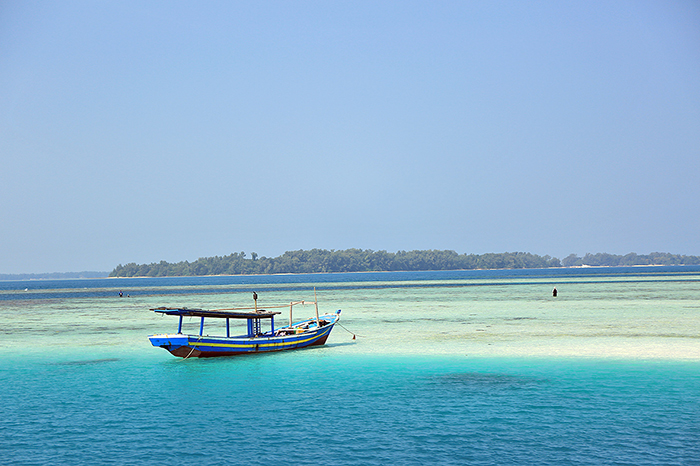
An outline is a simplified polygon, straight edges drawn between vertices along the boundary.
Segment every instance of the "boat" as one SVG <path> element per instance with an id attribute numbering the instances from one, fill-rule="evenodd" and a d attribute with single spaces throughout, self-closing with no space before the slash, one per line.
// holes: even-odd
<path id="1" fill-rule="evenodd" d="M 267 306 L 264 310 L 257 307 L 257 294 L 253 293 L 254 307 L 245 307 L 207 310 L 182 307 L 159 307 L 150 310 L 163 315 L 179 316 L 178 333 L 152 335 L 148 337 L 153 346 L 163 348 L 175 356 L 184 358 L 228 356 L 296 349 L 324 345 L 334 326 L 339 320 L 341 311 L 319 315 L 316 297 L 311 301 L 298 301 L 279 306 Z M 211 336 L 203 332 L 205 319 L 225 319 L 225 336 Z M 295 305 L 315 305 L 315 316 L 298 322 L 293 322 L 292 312 Z M 187 317 L 200 317 L 199 335 L 182 334 L 183 319 Z M 231 336 L 230 319 L 247 320 L 247 333 L 243 335 Z M 275 328 L 275 316 L 281 315 L 280 311 L 270 309 L 289 308 L 289 325 Z M 264 332 L 262 322 L 269 319 L 269 330 Z"/>

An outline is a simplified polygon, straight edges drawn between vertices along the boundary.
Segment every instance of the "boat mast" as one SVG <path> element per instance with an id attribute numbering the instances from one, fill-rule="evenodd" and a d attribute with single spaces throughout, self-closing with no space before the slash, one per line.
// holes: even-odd
<path id="1" fill-rule="evenodd" d="M 316 321 L 317 327 L 320 327 L 319 318 L 318 304 L 316 294 L 316 289 L 314 286 L 314 300 L 316 316 Z"/>

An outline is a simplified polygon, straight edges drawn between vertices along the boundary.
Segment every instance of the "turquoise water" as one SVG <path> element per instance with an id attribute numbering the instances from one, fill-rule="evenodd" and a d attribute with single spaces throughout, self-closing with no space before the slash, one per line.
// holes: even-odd
<path id="1" fill-rule="evenodd" d="M 0 408 L 1 464 L 268 464 L 272 463 L 354 465 L 377 464 L 680 464 L 700 464 L 700 270 L 691 268 L 635 268 L 620 270 L 599 269 L 554 276 L 544 270 L 513 273 L 352 274 L 263 277 L 215 277 L 203 279 L 79 280 L 48 282 L 5 282 L 0 285 L 0 384 L 3 388 Z M 147 334 L 176 330 L 177 321 L 148 312 L 150 307 L 177 305 L 208 308 L 250 304 L 250 290 L 255 289 L 264 304 L 311 298 L 316 285 L 321 312 L 343 309 L 343 328 L 337 327 L 324 347 L 264 355 L 211 359 L 179 359 L 147 343 Z M 557 299 L 550 296 L 553 285 L 560 291 Z M 185 323 L 197 332 L 198 320 Z M 117 298 L 119 289 L 131 297 Z"/>

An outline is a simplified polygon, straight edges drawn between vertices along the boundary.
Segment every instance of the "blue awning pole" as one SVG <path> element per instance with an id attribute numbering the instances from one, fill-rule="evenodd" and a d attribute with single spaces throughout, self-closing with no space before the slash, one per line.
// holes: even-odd
<path id="1" fill-rule="evenodd" d="M 274 333 L 274 316 L 272 316 L 271 319 L 271 332 Z"/>
<path id="2" fill-rule="evenodd" d="M 183 317 L 181 314 L 179 317 L 178 334 L 180 334 L 182 333 L 182 329 Z"/>
<path id="3" fill-rule="evenodd" d="M 226 318 L 226 336 L 229 337 L 230 337 L 230 328 L 229 323 L 230 319 L 228 318 Z"/>
<path id="4" fill-rule="evenodd" d="M 204 321 L 204 317 L 201 317 L 200 330 L 199 335 L 201 336 L 203 335 Z"/>

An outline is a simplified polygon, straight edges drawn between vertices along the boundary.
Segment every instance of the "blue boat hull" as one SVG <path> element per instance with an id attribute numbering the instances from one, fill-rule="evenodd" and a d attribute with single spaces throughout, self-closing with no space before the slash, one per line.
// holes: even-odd
<path id="1" fill-rule="evenodd" d="M 332 322 L 319 328 L 312 329 L 290 335 L 280 335 L 266 334 L 253 337 L 243 336 L 229 337 L 174 334 L 150 335 L 149 339 L 153 346 L 164 348 L 175 356 L 186 358 L 193 357 L 206 357 L 227 356 L 278 351 L 321 345 L 325 343 L 337 320 L 335 318 Z"/>

